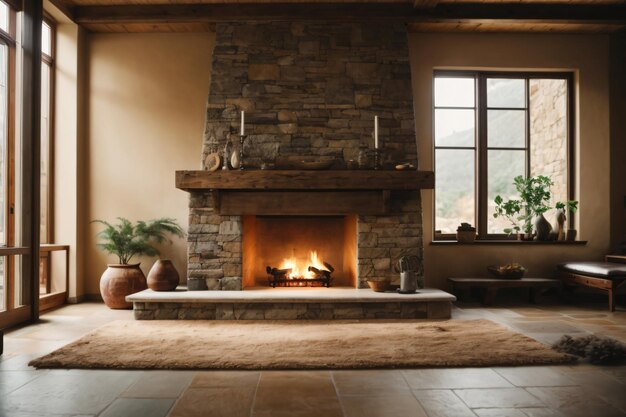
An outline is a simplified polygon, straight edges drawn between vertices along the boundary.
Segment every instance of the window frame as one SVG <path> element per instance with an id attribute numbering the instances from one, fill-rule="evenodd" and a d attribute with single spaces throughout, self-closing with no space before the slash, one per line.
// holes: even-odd
<path id="1" fill-rule="evenodd" d="M 43 22 L 50 27 L 50 38 L 51 46 L 49 55 L 42 51 L 42 65 L 48 65 L 50 70 L 49 77 L 49 100 L 48 104 L 49 112 L 48 151 L 46 155 L 40 155 L 43 159 L 45 156 L 48 169 L 48 186 L 47 201 L 40 201 L 41 209 L 45 207 L 48 217 L 47 219 L 46 236 L 40 236 L 40 242 L 48 244 L 54 242 L 54 211 L 54 159 L 55 139 L 54 135 L 55 125 L 55 83 L 56 41 L 56 23 L 48 13 L 44 12 Z"/>
<path id="2" fill-rule="evenodd" d="M 432 153 L 433 169 L 436 173 L 436 150 L 455 147 L 437 147 L 435 140 L 435 110 L 447 106 L 435 106 L 435 78 L 474 78 L 475 94 L 474 100 L 475 120 L 474 147 L 474 184 L 475 216 L 474 221 L 477 233 L 477 240 L 489 240 L 512 241 L 517 239 L 515 235 L 507 235 L 503 233 L 491 234 L 487 232 L 489 215 L 488 208 L 488 143 L 487 116 L 488 112 L 486 83 L 487 79 L 525 79 L 525 107 L 516 110 L 525 110 L 526 114 L 525 129 L 525 148 L 509 148 L 513 149 L 525 149 L 525 176 L 530 175 L 530 103 L 529 84 L 531 79 L 561 79 L 566 81 L 567 95 L 567 125 L 566 153 L 567 173 L 567 192 L 568 200 L 575 200 L 575 104 L 574 71 L 513 71 L 465 70 L 443 69 L 433 71 L 432 80 Z M 456 240 L 456 233 L 437 233 L 436 226 L 436 190 L 433 190 L 432 208 L 433 212 L 433 241 L 447 241 Z M 574 212 L 569 211 L 566 225 L 575 224 Z"/>

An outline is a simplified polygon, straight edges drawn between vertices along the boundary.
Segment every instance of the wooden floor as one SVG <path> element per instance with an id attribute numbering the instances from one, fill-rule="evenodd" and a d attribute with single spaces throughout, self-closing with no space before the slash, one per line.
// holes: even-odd
<path id="1" fill-rule="evenodd" d="M 64 307 L 44 315 L 40 323 L 12 331 L 5 336 L 5 353 L 0 359 L 0 416 L 21 417 L 48 416 L 117 416 L 150 417 L 169 416 L 340 417 L 457 417 L 591 416 L 614 417 L 626 415 L 626 367 L 600 367 L 588 365 L 499 368 L 413 369 L 341 371 L 288 371 L 248 372 L 35 370 L 26 366 L 29 360 L 59 347 L 112 320 L 132 320 L 132 311 L 115 311 L 95 302 Z M 551 343 L 565 333 L 578 335 L 593 333 L 611 336 L 626 342 L 626 311 L 607 312 L 602 298 L 590 306 L 554 305 L 519 305 L 507 308 L 499 307 L 485 308 L 477 304 L 458 304 L 453 309 L 453 319 L 489 318 L 546 343 Z"/>

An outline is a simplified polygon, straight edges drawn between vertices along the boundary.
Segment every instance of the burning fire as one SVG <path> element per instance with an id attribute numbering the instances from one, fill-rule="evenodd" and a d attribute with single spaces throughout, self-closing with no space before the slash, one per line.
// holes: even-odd
<path id="1" fill-rule="evenodd" d="M 309 251 L 309 260 L 303 259 L 297 259 L 294 254 L 289 258 L 285 258 L 281 264 L 280 269 L 291 269 L 291 273 L 286 276 L 290 279 L 301 278 L 311 279 L 315 277 L 315 273 L 308 270 L 309 265 L 322 270 L 327 270 L 326 266 L 319 259 L 316 251 Z"/>

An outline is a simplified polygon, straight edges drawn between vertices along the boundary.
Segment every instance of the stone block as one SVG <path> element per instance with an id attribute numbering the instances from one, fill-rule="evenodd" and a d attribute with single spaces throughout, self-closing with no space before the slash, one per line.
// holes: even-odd
<path id="1" fill-rule="evenodd" d="M 220 290 L 221 290 L 221 279 L 219 278 L 206 278 L 206 282 L 207 290 L 213 291 Z"/>
<path id="2" fill-rule="evenodd" d="M 333 316 L 334 319 L 359 319 L 364 318 L 364 311 L 362 305 L 354 303 L 339 303 L 335 304 L 334 303 Z"/>
<path id="3" fill-rule="evenodd" d="M 187 285 L 188 291 L 202 291 L 207 290 L 207 287 L 206 278 L 200 277 L 188 277 L 187 281 Z"/>
<path id="4" fill-rule="evenodd" d="M 389 270 L 391 267 L 391 259 L 389 258 L 377 258 L 379 259 L 374 259 L 373 264 L 374 268 L 376 271 Z"/>
<path id="5" fill-rule="evenodd" d="M 242 290 L 242 279 L 241 277 L 233 276 L 228 276 L 221 279 L 221 289 L 227 291 L 238 291 Z"/>
<path id="6" fill-rule="evenodd" d="M 304 304 L 275 303 L 270 306 L 265 312 L 265 319 L 272 320 L 294 320 L 306 314 L 306 305 Z"/>
<path id="7" fill-rule="evenodd" d="M 238 304 L 234 306 L 234 315 L 237 320 L 263 320 L 265 317 L 266 304 Z"/>
<path id="8" fill-rule="evenodd" d="M 240 235 L 241 233 L 241 222 L 239 221 L 235 221 L 229 220 L 231 221 L 222 221 L 219 228 L 219 234 L 224 235 Z"/>
<path id="9" fill-rule="evenodd" d="M 363 248 L 370 247 L 376 247 L 378 243 L 378 235 L 375 233 L 362 233 L 361 231 L 362 227 L 359 227 L 358 239 L 358 243 L 359 247 Z"/>
<path id="10" fill-rule="evenodd" d="M 279 66 L 274 64 L 250 64 L 248 68 L 248 79 L 253 81 L 274 80 L 278 80 L 280 73 Z"/>
<path id="11" fill-rule="evenodd" d="M 154 311 L 154 316 L 156 320 L 174 320 L 178 319 L 178 314 L 179 310 L 176 308 L 161 308 L 159 309 Z"/>
<path id="12" fill-rule="evenodd" d="M 234 311 L 234 305 L 230 303 L 221 303 L 216 305 L 216 314 L 215 318 L 218 320 L 234 320 L 236 319 Z"/>
<path id="13" fill-rule="evenodd" d="M 134 318 L 137 320 L 152 320 L 156 317 L 153 310 L 140 310 L 134 309 Z"/>
<path id="14" fill-rule="evenodd" d="M 451 302 L 447 301 L 440 301 L 436 302 L 427 302 L 427 312 L 428 310 L 427 317 L 429 319 L 449 319 L 451 316 Z"/>
<path id="15" fill-rule="evenodd" d="M 241 276 L 242 274 L 242 269 L 241 260 L 240 258 L 236 260 L 232 260 L 232 262 L 224 264 L 223 267 L 225 276 Z"/>

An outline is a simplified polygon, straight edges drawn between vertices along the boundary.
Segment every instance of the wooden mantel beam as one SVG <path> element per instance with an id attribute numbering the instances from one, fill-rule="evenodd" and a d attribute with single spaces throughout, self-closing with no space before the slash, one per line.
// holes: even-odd
<path id="1" fill-rule="evenodd" d="M 413 0 L 413 4 L 415 8 L 432 8 L 436 6 L 437 6 L 440 1 L 441 0 Z"/>
<path id="2" fill-rule="evenodd" d="M 202 171 L 176 171 L 176 187 L 186 191 L 221 190 L 247 190 L 251 191 L 288 190 L 298 191 L 305 190 L 330 190 L 334 191 L 345 190 L 409 190 L 430 189 L 434 188 L 434 173 L 430 171 L 417 171 L 413 170 L 395 171 L 382 170 L 378 171 L 368 170 L 312 171 L 288 170 L 231 170 L 214 172 Z"/>

